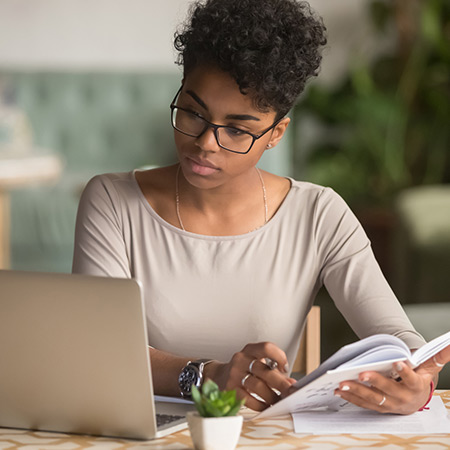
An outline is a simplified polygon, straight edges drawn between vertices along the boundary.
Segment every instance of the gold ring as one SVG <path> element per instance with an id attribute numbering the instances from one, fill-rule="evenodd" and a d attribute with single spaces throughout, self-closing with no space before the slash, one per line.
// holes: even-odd
<path id="1" fill-rule="evenodd" d="M 248 373 L 242 378 L 241 383 L 242 387 L 246 388 L 245 387 L 245 382 L 251 375 L 252 374 Z"/>
<path id="2" fill-rule="evenodd" d="M 378 406 L 382 406 L 385 402 L 386 401 L 386 397 L 384 395 L 383 398 L 378 404 Z"/>
<path id="3" fill-rule="evenodd" d="M 248 371 L 251 375 L 253 373 L 252 371 L 253 365 L 257 360 L 258 359 L 253 359 L 255 360 L 252 360 L 249 366 Z"/>

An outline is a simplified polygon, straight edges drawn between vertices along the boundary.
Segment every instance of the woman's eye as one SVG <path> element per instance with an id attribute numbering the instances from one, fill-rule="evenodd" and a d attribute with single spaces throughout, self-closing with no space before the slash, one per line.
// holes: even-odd
<path id="1" fill-rule="evenodd" d="M 190 120 L 199 121 L 204 121 L 204 119 L 200 114 L 193 111 L 188 110 L 186 111 L 185 111 L 190 119 Z"/>
<path id="2" fill-rule="evenodd" d="M 191 110 L 191 114 L 192 114 L 199 118 L 203 119 L 202 115 L 196 112 L 192 111 Z"/>
<path id="3" fill-rule="evenodd" d="M 191 107 L 183 105 L 178 105 L 179 111 L 183 111 L 183 113 L 188 115 L 191 116 L 200 117 L 198 118 L 203 118 L 201 114 L 195 111 L 196 110 L 191 108 Z"/>
<path id="4" fill-rule="evenodd" d="M 225 128 L 226 131 L 229 136 L 231 136 L 238 137 L 243 135 L 246 134 L 245 132 L 239 129 L 235 128 Z"/>
<path id="5" fill-rule="evenodd" d="M 186 107 L 185 111 L 189 114 L 193 116 L 197 117 L 201 119 L 203 119 L 203 116 L 199 113 L 191 109 L 187 109 Z"/>

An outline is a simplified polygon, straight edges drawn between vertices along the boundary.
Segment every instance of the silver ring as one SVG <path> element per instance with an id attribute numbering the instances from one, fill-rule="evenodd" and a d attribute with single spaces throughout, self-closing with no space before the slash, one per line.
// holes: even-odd
<path id="1" fill-rule="evenodd" d="M 246 388 L 245 387 L 245 382 L 251 375 L 252 374 L 248 373 L 242 378 L 241 383 L 242 387 Z"/>
<path id="2" fill-rule="evenodd" d="M 277 362 L 272 360 L 269 358 L 265 358 L 266 364 L 270 369 L 271 370 L 273 370 L 277 368 L 278 367 L 278 363 Z"/>
<path id="3" fill-rule="evenodd" d="M 257 360 L 258 359 L 253 359 L 255 360 L 252 360 L 249 366 L 248 371 L 251 375 L 253 373 L 252 371 L 253 365 Z"/>
<path id="4" fill-rule="evenodd" d="M 445 364 L 438 363 L 435 356 L 433 356 L 433 360 L 435 364 L 438 368 L 441 368 L 445 366 Z"/>
<path id="5" fill-rule="evenodd" d="M 378 406 L 382 406 L 385 402 L 386 401 L 386 397 L 384 395 L 383 398 L 378 404 Z"/>

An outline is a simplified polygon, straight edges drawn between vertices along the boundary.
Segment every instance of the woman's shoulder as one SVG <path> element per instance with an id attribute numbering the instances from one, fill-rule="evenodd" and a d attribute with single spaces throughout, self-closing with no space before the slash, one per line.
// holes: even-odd
<path id="1" fill-rule="evenodd" d="M 287 199 L 288 209 L 294 215 L 297 211 L 302 216 L 307 216 L 312 220 L 319 220 L 324 214 L 331 220 L 331 217 L 339 218 L 344 215 L 353 216 L 350 208 L 343 198 L 335 191 L 330 187 L 320 185 L 305 181 L 300 181 L 290 178 L 291 186 Z"/>
<path id="2" fill-rule="evenodd" d="M 291 189 L 295 192 L 300 195 L 322 195 L 328 191 L 335 192 L 331 188 L 306 181 L 297 180 L 289 177 L 291 184 Z"/>
<path id="3" fill-rule="evenodd" d="M 137 187 L 145 194 L 148 191 L 157 191 L 161 192 L 165 191 L 165 186 L 167 185 L 168 173 L 173 171 L 172 167 L 154 168 L 149 168 L 137 169 L 127 172 L 119 172 L 99 174 L 90 179 L 85 188 L 85 190 L 98 193 L 103 192 L 110 194 L 113 192 L 122 196 L 131 194 L 135 196 Z"/>
<path id="4" fill-rule="evenodd" d="M 150 167 L 146 169 L 138 170 L 134 170 L 134 175 L 137 182 L 144 194 L 151 192 L 161 192 L 172 191 L 177 168 L 176 164 L 171 166 L 161 167 Z"/>
<path id="5" fill-rule="evenodd" d="M 83 197 L 108 197 L 112 198 L 125 195 L 130 189 L 135 182 L 134 179 L 133 172 L 118 172 L 116 173 L 105 173 L 96 175 L 89 180 L 83 190 Z"/>
<path id="6" fill-rule="evenodd" d="M 305 199 L 309 199 L 314 203 L 326 203 L 330 201 L 343 201 L 339 194 L 337 193 L 330 187 L 319 185 L 311 182 L 305 181 L 301 181 L 289 178 L 291 185 L 290 193 L 290 197 L 298 201 L 305 201 Z"/>

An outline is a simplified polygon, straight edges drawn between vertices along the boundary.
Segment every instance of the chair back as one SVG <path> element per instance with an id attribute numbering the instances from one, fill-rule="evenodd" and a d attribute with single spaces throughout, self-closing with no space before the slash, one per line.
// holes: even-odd
<path id="1" fill-rule="evenodd" d="M 315 369 L 320 365 L 320 306 L 313 306 L 310 311 L 307 317 L 305 328 L 302 335 L 299 348 L 296 359 L 292 368 L 292 372 L 304 375 L 309 373 Z"/>

